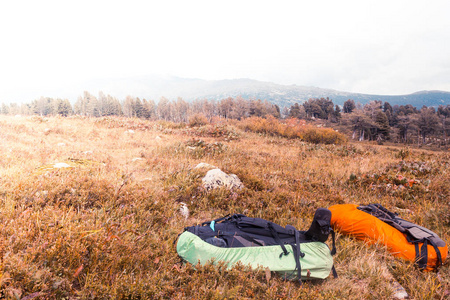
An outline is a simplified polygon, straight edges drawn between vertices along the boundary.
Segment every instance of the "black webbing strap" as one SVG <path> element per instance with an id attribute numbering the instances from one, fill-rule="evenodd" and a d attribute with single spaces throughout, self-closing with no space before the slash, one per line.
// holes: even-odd
<path id="1" fill-rule="evenodd" d="M 335 255 L 336 253 L 335 237 L 335 233 L 333 229 L 330 228 L 332 237 L 332 246 L 331 255 Z"/>
<path id="2" fill-rule="evenodd" d="M 333 229 L 331 229 L 332 241 L 332 246 L 331 255 L 335 255 L 336 254 L 335 237 L 335 233 Z M 338 275 L 334 265 L 333 263 L 332 270 L 333 276 L 334 278 L 338 278 Z"/>
<path id="3" fill-rule="evenodd" d="M 333 276 L 334 278 L 338 278 L 338 275 L 334 265 L 333 263 L 332 270 Z"/>
<path id="4" fill-rule="evenodd" d="M 297 276 L 300 283 L 301 283 L 301 268 L 300 257 L 304 257 L 306 253 L 302 253 L 300 247 L 300 233 L 296 229 L 295 234 L 296 243 L 295 247 L 291 247 L 294 249 L 294 256 L 296 264 L 297 272 Z"/>
<path id="5" fill-rule="evenodd" d="M 420 252 L 419 245 L 418 243 L 414 243 L 415 249 L 415 261 L 418 265 L 419 263 L 419 261 L 421 258 Z"/>
<path id="6" fill-rule="evenodd" d="M 428 252 L 427 248 L 428 244 L 428 240 L 425 239 L 422 246 L 420 250 L 420 255 L 419 253 L 420 259 L 418 262 L 418 265 L 420 269 L 425 269 L 427 266 L 428 256 Z"/>
<path id="7" fill-rule="evenodd" d="M 201 239 L 206 240 L 207 238 L 214 237 L 233 237 L 238 236 L 243 238 L 248 241 L 256 244 L 260 246 L 266 246 L 262 242 L 242 232 L 236 233 L 238 232 L 228 232 L 220 231 L 220 230 L 216 232 L 210 231 L 212 232 L 203 233 L 200 235 Z M 194 234 L 198 236 L 199 236 L 198 231 L 201 226 L 195 226 L 194 229 Z M 232 248 L 231 245 L 228 245 L 228 248 Z"/>
<path id="8" fill-rule="evenodd" d="M 267 225 L 273 236 L 275 240 L 281 247 L 283 251 L 280 255 L 280 258 L 283 255 L 288 255 L 289 253 L 283 243 L 282 243 L 280 238 L 277 232 L 273 227 L 271 223 L 267 223 Z"/>
<path id="9" fill-rule="evenodd" d="M 437 256 L 437 260 L 438 260 L 436 264 L 435 270 L 437 270 L 442 264 L 442 257 L 439 249 L 435 243 L 431 240 L 430 239 L 430 244 L 432 245 L 435 250 Z"/>
<path id="10" fill-rule="evenodd" d="M 216 223 L 218 223 L 226 219 L 231 215 L 229 214 L 226 215 L 226 216 L 213 220 Z M 210 222 L 203 222 L 201 225 L 203 226 L 208 225 L 213 221 L 208 221 Z"/>
<path id="11" fill-rule="evenodd" d="M 419 243 L 414 243 L 416 255 L 415 254 L 415 259 L 418 265 L 421 270 L 427 268 L 428 258 L 428 244 L 430 244 L 434 249 L 436 253 L 437 257 L 437 262 L 434 269 L 437 270 L 442 264 L 442 256 L 440 251 L 436 244 L 431 240 L 427 239 L 424 239 L 422 247 L 421 247 L 419 251 Z"/>
<path id="12" fill-rule="evenodd" d="M 421 260 L 419 262 L 419 268 L 423 269 L 427 267 L 428 255 L 428 247 L 427 249 L 428 244 L 432 245 L 436 253 L 437 257 L 437 262 L 434 269 L 437 270 L 442 264 L 442 257 L 439 249 L 435 243 L 431 240 L 427 239 L 425 239 L 420 251 Z M 414 248 L 416 248 L 416 259 L 417 257 L 417 253 L 418 245 Z"/>

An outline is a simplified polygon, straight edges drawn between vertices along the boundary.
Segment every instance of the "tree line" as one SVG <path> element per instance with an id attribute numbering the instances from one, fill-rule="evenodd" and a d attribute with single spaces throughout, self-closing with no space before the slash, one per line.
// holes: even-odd
<path id="1" fill-rule="evenodd" d="M 230 97 L 223 99 L 219 101 L 203 99 L 189 102 L 179 98 L 173 101 L 163 97 L 156 103 L 154 100 L 149 100 L 128 96 L 122 102 L 116 98 L 101 92 L 96 96 L 88 92 L 84 92 L 73 105 L 67 100 L 42 97 L 30 103 L 21 105 L 13 104 L 8 105 L 2 104 L 0 113 L 16 115 L 15 114 L 49 116 L 59 115 L 61 116 L 78 115 L 92 117 L 115 116 L 121 116 L 141 118 L 153 120 L 161 120 L 177 122 L 188 122 L 189 118 L 196 114 L 203 114 L 210 122 L 214 116 L 218 116 L 228 119 L 241 119 L 253 116 L 260 117 L 271 115 L 277 118 L 281 118 L 280 108 L 276 105 L 272 104 L 265 100 L 256 99 L 248 100 L 241 97 L 234 98 Z"/>
<path id="2" fill-rule="evenodd" d="M 375 140 L 380 142 L 388 140 L 407 144 L 414 143 L 423 144 L 430 142 L 447 145 L 450 132 L 450 105 L 441 105 L 437 108 L 424 106 L 419 109 L 409 104 L 392 106 L 389 102 L 384 102 L 377 100 L 371 101 L 364 105 L 357 103 L 351 99 L 345 101 L 342 108 L 333 104 L 332 100 L 325 98 L 315 99 L 310 99 L 302 104 L 294 104 L 289 111 L 289 116 L 302 119 L 321 119 L 331 123 L 339 124 L 341 127 L 351 131 L 352 138 L 359 141 L 368 140 Z"/>
<path id="3" fill-rule="evenodd" d="M 236 119 L 241 120 L 248 117 L 264 117 L 269 115 L 278 119 L 293 118 L 325 122 L 327 126 L 339 127 L 349 132 L 353 139 L 361 141 L 363 140 L 390 141 L 402 143 L 427 143 L 433 138 L 433 142 L 447 145 L 450 132 L 450 105 L 441 105 L 437 108 L 424 106 L 419 109 L 409 104 L 392 106 L 387 102 L 375 100 L 363 105 L 350 99 L 344 102 L 343 106 L 335 105 L 330 98 L 312 98 L 302 103 L 296 103 L 291 106 L 281 109 L 278 105 L 270 103 L 266 100 L 254 99 L 247 100 L 241 97 L 234 98 L 230 97 L 219 100 L 200 99 L 189 102 L 179 98 L 173 101 L 163 97 L 157 102 L 130 96 L 121 101 L 114 97 L 101 92 L 96 96 L 88 92 L 84 92 L 73 105 L 66 99 L 42 97 L 27 104 L 1 104 L 0 113 L 5 114 L 16 114 L 48 116 L 58 115 L 63 116 L 78 115 L 90 117 L 119 116 L 142 118 L 152 120 L 162 120 L 180 123 L 187 123 L 191 117 L 201 114 L 210 122 L 216 116 L 226 119 Z"/>

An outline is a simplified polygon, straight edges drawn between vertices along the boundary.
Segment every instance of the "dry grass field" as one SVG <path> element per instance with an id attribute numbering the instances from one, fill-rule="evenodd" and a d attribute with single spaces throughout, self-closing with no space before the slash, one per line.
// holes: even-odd
<path id="1" fill-rule="evenodd" d="M 17 299 L 390 299 L 395 287 L 391 282 L 392 276 L 406 289 L 412 299 L 450 299 L 450 269 L 448 260 L 438 273 L 422 273 L 410 263 L 393 258 L 383 247 L 366 245 L 360 241 L 338 234 L 335 264 L 339 277 L 316 282 L 289 282 L 262 270 L 251 271 L 246 266 L 238 266 L 231 270 L 210 265 L 194 267 L 179 260 L 174 243 L 184 227 L 232 213 L 241 213 L 270 220 L 284 226 L 290 224 L 303 231 L 308 228 L 316 209 L 340 203 L 368 204 L 379 203 L 406 219 L 433 230 L 446 242 L 450 242 L 450 153 L 372 144 L 342 143 L 338 145 L 310 144 L 297 139 L 246 130 L 239 122 L 189 127 L 178 124 L 121 118 L 50 118 L 1 116 L 0 124 L 0 298 Z M 193 169 L 200 162 L 208 163 L 239 177 L 246 188 L 236 191 L 221 189 L 207 192 L 200 183 L 206 171 Z M 181 201 L 187 205 L 190 214 L 187 219 L 180 213 Z"/>

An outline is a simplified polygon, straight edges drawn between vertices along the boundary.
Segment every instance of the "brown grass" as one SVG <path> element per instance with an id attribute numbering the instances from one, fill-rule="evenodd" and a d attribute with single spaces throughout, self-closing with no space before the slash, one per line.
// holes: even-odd
<path id="1" fill-rule="evenodd" d="M 449 154 L 444 152 L 430 152 L 412 149 L 405 161 L 425 164 L 431 171 L 415 173 L 413 169 L 401 168 L 400 148 L 366 144 L 311 144 L 296 138 L 287 138 L 279 134 L 263 134 L 241 129 L 243 124 L 214 124 L 192 129 L 179 124 L 118 118 L 91 119 L 76 117 L 65 118 L 11 117 L 2 116 L 0 122 L 0 296 L 9 299 L 248 299 L 390 299 L 392 287 L 387 271 L 416 299 L 447 299 L 450 294 L 449 263 L 444 264 L 439 273 L 422 273 L 409 263 L 392 258 L 383 247 L 369 246 L 347 237 L 338 235 L 335 263 L 340 278 L 302 284 L 285 281 L 273 274 L 269 279 L 264 270 L 250 271 L 243 265 L 227 271 L 223 266 L 193 266 L 181 263 L 173 243 L 185 227 L 230 213 L 242 213 L 271 220 L 282 225 L 292 224 L 300 229 L 307 229 L 316 209 L 339 203 L 380 203 L 403 217 L 433 230 L 448 242 L 450 238 L 450 221 Z M 207 193 L 200 185 L 205 172 L 193 169 L 200 161 L 212 164 L 229 173 L 236 173 L 246 187 L 239 191 L 218 190 Z M 419 181 L 411 187 L 399 188 L 398 175 Z M 48 167 L 60 162 L 73 163 L 72 168 L 50 169 L 42 173 L 42 166 Z M 191 216 L 186 220 L 179 212 L 180 202 L 187 203 Z"/>

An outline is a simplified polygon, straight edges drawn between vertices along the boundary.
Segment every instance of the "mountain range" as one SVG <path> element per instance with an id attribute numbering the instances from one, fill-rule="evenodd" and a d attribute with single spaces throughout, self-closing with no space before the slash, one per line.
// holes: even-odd
<path id="1" fill-rule="evenodd" d="M 118 79 L 104 79 L 87 82 L 83 89 L 94 93 L 100 91 L 122 99 L 128 95 L 158 101 L 162 96 L 172 100 L 180 97 L 187 101 L 198 99 L 219 100 L 229 97 L 236 97 L 240 96 L 246 99 L 257 99 L 266 100 L 281 107 L 288 107 L 296 103 L 302 103 L 310 98 L 331 98 L 335 104 L 342 105 L 348 98 L 364 104 L 374 100 L 386 101 L 393 105 L 403 105 L 410 104 L 416 107 L 446 105 L 450 104 L 450 92 L 444 91 L 420 91 L 405 95 L 377 95 L 347 92 L 309 86 L 285 85 L 243 78 L 239 79 L 215 80 L 192 79 L 169 76 L 143 76 Z"/>

